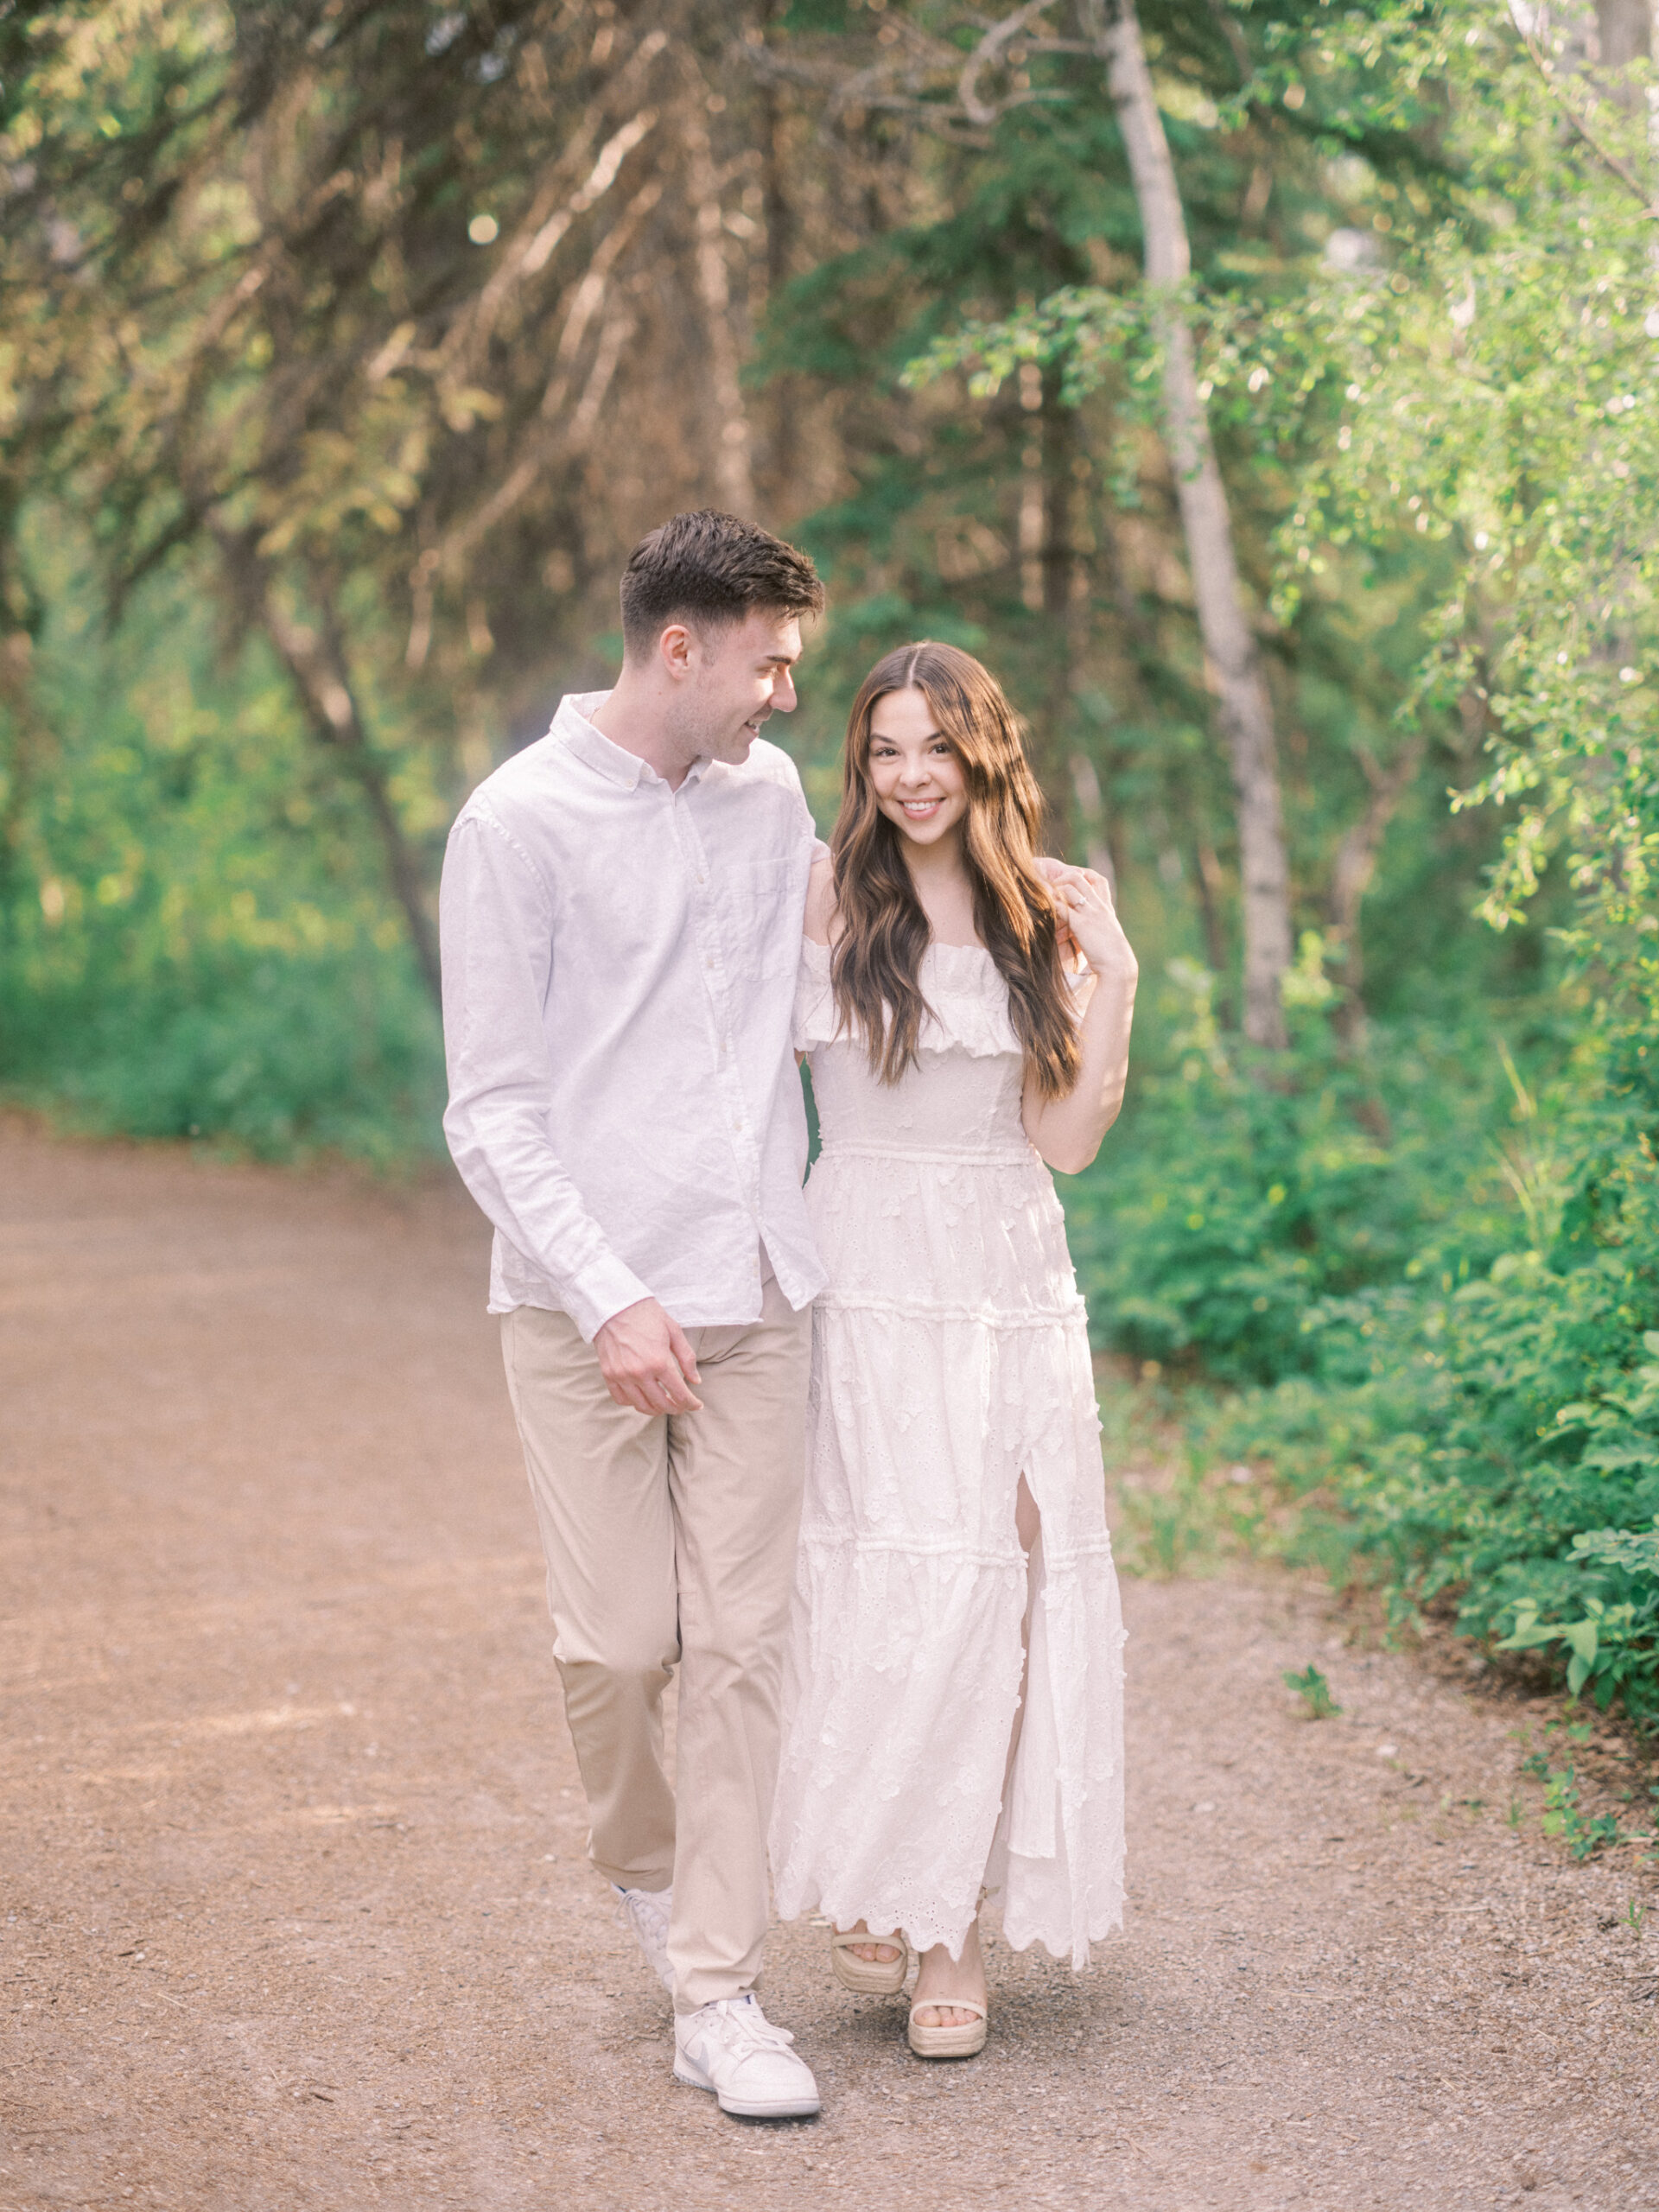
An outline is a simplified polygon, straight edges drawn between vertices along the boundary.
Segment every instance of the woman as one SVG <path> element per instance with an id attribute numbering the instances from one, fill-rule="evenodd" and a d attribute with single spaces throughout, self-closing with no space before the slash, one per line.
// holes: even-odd
<path id="1" fill-rule="evenodd" d="M 955 647 L 925 642 L 887 654 L 863 683 L 849 719 L 841 817 L 810 893 L 795 1043 L 810 1058 L 823 1143 L 807 1197 L 830 1284 L 816 1306 L 807 1481 L 772 1852 L 780 1912 L 829 1916 L 833 1970 L 849 1988 L 895 1994 L 920 1954 L 909 2040 L 919 2056 L 969 2056 L 985 2043 L 988 2007 L 976 1925 L 982 1894 L 1001 1903 L 1006 1937 L 1018 1949 L 1037 1939 L 1077 1966 L 1122 1917 L 1122 1626 L 1109 1545 L 1085 1319 L 1047 1166 L 1074 1173 L 1090 1164 L 1122 1099 L 1136 964 L 1100 876 L 1065 870 L 1054 893 L 1033 857 L 1041 804 L 1011 709 L 988 671 Z"/>

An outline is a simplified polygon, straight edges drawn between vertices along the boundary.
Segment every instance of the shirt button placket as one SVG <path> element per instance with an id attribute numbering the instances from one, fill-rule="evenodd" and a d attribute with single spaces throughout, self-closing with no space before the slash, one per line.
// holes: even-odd
<path id="1" fill-rule="evenodd" d="M 692 880 L 692 900 L 698 943 L 708 982 L 713 1043 L 715 1047 L 716 1076 L 727 1104 L 730 1131 L 749 1192 L 750 1210 L 753 1211 L 753 1186 L 757 1180 L 757 1158 L 747 1136 L 747 1112 L 732 1048 L 730 1010 L 724 958 L 714 901 L 709 890 L 709 867 L 694 823 L 683 806 L 677 806 L 676 820 L 682 849 L 685 852 Z"/>

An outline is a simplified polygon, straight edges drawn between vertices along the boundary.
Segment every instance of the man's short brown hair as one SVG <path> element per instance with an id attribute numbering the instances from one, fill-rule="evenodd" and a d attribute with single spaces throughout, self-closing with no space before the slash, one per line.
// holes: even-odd
<path id="1" fill-rule="evenodd" d="M 620 587 L 625 650 L 631 656 L 648 654 L 666 624 L 678 619 L 695 627 L 721 627 L 739 623 L 757 608 L 782 617 L 821 613 L 825 601 L 823 585 L 808 556 L 757 526 L 718 511 L 699 510 L 677 515 L 645 537 L 631 555 Z"/>

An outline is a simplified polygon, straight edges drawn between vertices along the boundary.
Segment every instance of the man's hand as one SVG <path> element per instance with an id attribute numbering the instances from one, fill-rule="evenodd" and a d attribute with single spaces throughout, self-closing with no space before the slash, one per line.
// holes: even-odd
<path id="1" fill-rule="evenodd" d="M 684 1332 L 655 1299 L 648 1298 L 619 1311 L 600 1327 L 593 1340 L 604 1379 L 613 1402 L 652 1416 L 701 1410 L 702 1406 L 688 1386 L 700 1383 L 695 1356 Z"/>

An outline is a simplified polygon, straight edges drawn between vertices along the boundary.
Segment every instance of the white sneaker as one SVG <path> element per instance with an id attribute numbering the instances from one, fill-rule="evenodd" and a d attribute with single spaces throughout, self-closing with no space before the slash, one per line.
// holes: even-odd
<path id="1" fill-rule="evenodd" d="M 753 1993 L 715 2002 L 677 2018 L 675 2078 L 682 2083 L 715 2092 L 721 2110 L 743 2118 L 809 2118 L 818 2113 L 821 2102 L 812 2072 L 790 2049 L 791 2035 L 768 2022 Z"/>
<path id="2" fill-rule="evenodd" d="M 671 1887 L 655 1892 L 613 1885 L 624 1912 L 651 1967 L 671 1997 L 675 1984 L 674 1972 L 667 1954 L 667 1941 L 672 1903 Z"/>

